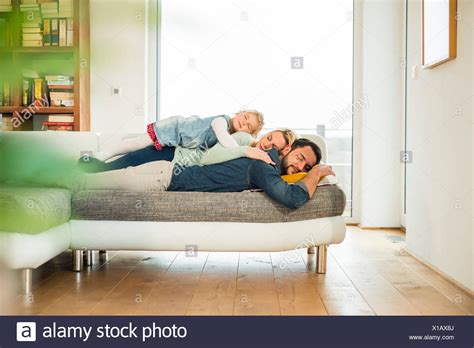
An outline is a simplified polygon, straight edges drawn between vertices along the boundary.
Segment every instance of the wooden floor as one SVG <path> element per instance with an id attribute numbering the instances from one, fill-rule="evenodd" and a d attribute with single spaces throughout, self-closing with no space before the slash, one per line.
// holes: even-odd
<path id="1" fill-rule="evenodd" d="M 305 250 L 274 253 L 214 253 L 200 252 L 194 257 L 174 252 L 109 252 L 106 259 L 101 260 L 96 252 L 94 266 L 80 273 L 71 272 L 71 253 L 64 253 L 35 271 L 34 290 L 31 296 L 13 296 L 1 310 L 3 314 L 38 315 L 464 315 L 473 314 L 473 299 L 460 289 L 404 252 L 404 243 L 394 243 L 388 239 L 388 235 L 404 235 L 398 231 L 369 231 L 349 226 L 346 239 L 342 244 L 329 247 L 327 274 L 323 275 L 315 274 L 315 255 L 307 255 Z"/>

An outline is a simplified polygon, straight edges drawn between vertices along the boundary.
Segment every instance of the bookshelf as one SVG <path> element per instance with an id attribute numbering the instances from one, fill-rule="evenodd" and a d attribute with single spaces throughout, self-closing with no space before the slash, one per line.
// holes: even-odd
<path id="1" fill-rule="evenodd" d="M 90 92 L 89 25 L 89 0 L 11 0 L 11 11 L 0 11 L 0 32 L 4 32 L 0 40 L 0 97 L 2 101 L 0 107 L 0 112 L 4 120 L 17 121 L 15 126 L 8 129 L 13 131 L 34 130 L 41 130 L 44 121 L 48 121 L 48 117 L 66 115 L 73 121 L 73 126 L 68 130 L 79 131 L 90 131 Z M 41 35 L 44 35 L 44 19 L 52 21 L 56 18 L 59 24 L 60 19 L 62 2 L 72 3 L 72 13 L 66 17 L 71 18 L 72 42 L 69 46 L 64 45 L 64 41 L 56 45 L 33 47 L 24 47 L 25 33 L 24 27 L 26 10 L 25 4 L 33 5 L 37 2 L 40 9 L 41 21 Z M 36 79 L 30 77 L 32 81 L 43 79 L 42 87 L 38 87 L 42 94 L 41 103 L 36 96 L 36 85 L 30 86 L 32 90 L 27 103 L 25 105 L 25 71 L 37 73 Z M 45 80 L 47 76 L 59 76 L 66 77 L 70 82 L 68 87 L 60 86 L 54 87 L 52 81 Z M 42 3 L 58 3 L 58 14 L 47 15 L 43 12 Z M 51 98 L 55 94 L 67 99 L 67 103 L 56 99 Z M 5 82 L 9 90 L 8 100 L 4 99 Z M 49 87 L 59 88 L 64 87 L 68 90 L 56 90 Z M 44 36 L 40 44 L 44 45 L 46 40 Z M 1 4 L 5 4 L 9 0 L 1 0 Z"/>

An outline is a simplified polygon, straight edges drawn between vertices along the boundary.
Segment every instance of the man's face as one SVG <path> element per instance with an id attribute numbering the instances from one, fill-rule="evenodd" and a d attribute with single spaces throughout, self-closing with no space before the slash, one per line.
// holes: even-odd
<path id="1" fill-rule="evenodd" d="M 257 143 L 256 148 L 258 148 L 265 151 L 274 148 L 280 153 L 280 152 L 287 144 L 282 132 L 278 131 L 274 131 L 264 135 Z"/>
<path id="2" fill-rule="evenodd" d="M 315 165 L 317 160 L 315 155 L 311 147 L 305 146 L 306 147 L 297 148 L 287 154 L 282 160 L 282 168 L 284 174 L 293 174 L 301 172 L 308 172 Z"/>

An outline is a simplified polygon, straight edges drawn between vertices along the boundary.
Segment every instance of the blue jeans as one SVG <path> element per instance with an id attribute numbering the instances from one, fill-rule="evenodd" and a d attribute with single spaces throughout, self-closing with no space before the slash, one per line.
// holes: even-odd
<path id="1" fill-rule="evenodd" d="M 175 147 L 163 147 L 161 151 L 157 151 L 153 145 L 127 154 L 114 161 L 106 163 L 93 158 L 86 158 L 88 159 L 81 158 L 78 163 L 81 169 L 85 172 L 92 173 L 108 171 L 126 168 L 130 166 L 138 166 L 145 163 L 156 161 L 172 161 L 174 157 Z"/>

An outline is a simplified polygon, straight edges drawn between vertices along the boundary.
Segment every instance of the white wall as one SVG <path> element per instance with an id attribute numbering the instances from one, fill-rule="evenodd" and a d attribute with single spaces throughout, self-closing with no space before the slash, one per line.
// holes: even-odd
<path id="1" fill-rule="evenodd" d="M 149 98 L 149 72 L 147 44 L 148 37 L 147 30 L 147 0 L 91 0 L 90 9 L 91 31 L 90 35 L 91 63 L 91 130 L 103 133 L 107 136 L 112 136 L 119 133 L 134 133 L 143 132 L 145 127 L 147 111 L 147 102 Z M 119 87 L 122 91 L 120 96 L 112 95 L 111 91 L 113 87 Z"/>
<path id="2" fill-rule="evenodd" d="M 403 2 L 396 0 L 385 1 L 367 0 L 360 0 L 355 3 L 355 98 L 368 98 L 369 107 L 362 109 L 355 113 L 354 167 L 359 169 L 359 179 L 355 184 L 354 195 L 360 206 L 358 213 L 361 227 L 400 227 L 400 204 L 401 200 L 400 179 L 401 119 L 403 115 L 403 8 Z"/>
<path id="3" fill-rule="evenodd" d="M 473 179 L 473 85 L 472 27 L 473 23 L 472 0 L 458 0 L 458 10 L 461 15 L 457 30 L 458 38 L 457 58 L 433 69 L 420 69 L 418 79 L 409 78 L 407 103 L 408 150 L 413 150 L 413 163 L 407 166 L 407 247 L 409 251 L 470 289 L 473 289 L 473 221 L 472 192 L 474 184 Z M 408 68 L 421 65 L 421 0 L 409 1 L 408 16 Z"/>

